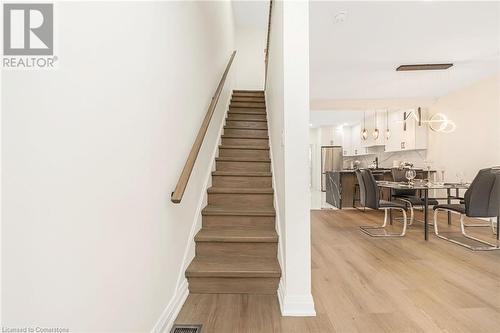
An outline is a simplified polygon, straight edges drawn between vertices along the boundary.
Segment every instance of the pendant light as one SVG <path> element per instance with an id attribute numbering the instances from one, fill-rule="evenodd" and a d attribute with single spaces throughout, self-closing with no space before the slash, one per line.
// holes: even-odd
<path id="1" fill-rule="evenodd" d="M 374 132 L 372 133 L 374 140 L 377 140 L 379 136 L 379 129 L 377 127 L 377 111 L 375 111 L 374 122 L 375 120 Z"/>
<path id="2" fill-rule="evenodd" d="M 386 112 L 386 131 L 385 135 L 386 139 L 389 139 L 391 135 L 389 127 L 389 114 L 387 109 Z"/>
<path id="3" fill-rule="evenodd" d="M 363 119 L 363 129 L 361 133 L 361 139 L 363 140 L 367 140 L 368 136 L 368 132 L 366 128 L 366 113 L 364 110 Z"/>

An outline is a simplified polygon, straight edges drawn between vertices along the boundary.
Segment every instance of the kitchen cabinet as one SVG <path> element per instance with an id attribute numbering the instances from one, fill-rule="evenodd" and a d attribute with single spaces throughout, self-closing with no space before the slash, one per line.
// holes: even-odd
<path id="1" fill-rule="evenodd" d="M 408 116 L 410 112 L 417 112 L 412 110 L 402 110 L 400 111 L 395 111 L 389 112 L 389 127 L 391 135 L 387 141 L 386 139 L 385 150 L 387 152 L 393 152 L 409 150 L 423 149 L 427 149 L 427 144 L 428 126 L 424 123 L 419 127 L 418 122 L 413 115 Z M 404 122 L 405 111 L 408 117 Z M 424 113 L 421 118 L 425 119 Z M 404 127 L 406 122 L 406 128 Z"/>
<path id="2" fill-rule="evenodd" d="M 321 145 L 325 146 L 329 145 L 342 146 L 343 144 L 343 138 L 342 129 L 338 127 L 330 126 L 320 127 L 320 139 Z"/>
<path id="3" fill-rule="evenodd" d="M 366 128 L 368 132 L 368 136 L 367 140 L 361 140 L 361 147 L 367 148 L 372 147 L 379 146 L 383 146 L 386 144 L 385 139 L 386 120 L 385 116 L 385 112 L 380 112 L 374 111 L 369 113 L 367 111 L 366 118 Z M 376 139 L 373 135 L 376 129 L 378 129 L 379 133 L 378 137 Z M 361 123 L 361 130 L 363 126 L 363 123 Z"/>
<path id="4" fill-rule="evenodd" d="M 378 146 L 383 146 L 386 152 L 396 152 L 408 150 L 427 149 L 428 135 L 428 127 L 425 122 L 419 127 L 416 117 L 412 115 L 408 116 L 406 123 L 406 131 L 404 128 L 404 113 L 407 112 L 407 115 L 414 110 L 405 110 L 391 111 L 387 113 L 388 122 L 386 116 L 386 112 L 378 112 L 375 122 L 375 113 L 371 112 L 366 118 L 366 128 L 368 132 L 368 136 L 367 140 L 361 140 L 361 131 L 363 127 L 363 122 L 352 126 L 344 126 L 342 129 L 342 138 L 343 156 L 357 156 L 369 154 L 370 148 Z M 379 135 L 377 139 L 372 136 L 375 128 L 379 129 Z M 386 139 L 386 131 L 388 125 L 390 132 L 390 137 Z M 424 110 L 422 114 L 422 119 L 427 119 Z"/>
<path id="5" fill-rule="evenodd" d="M 362 145 L 361 132 L 362 128 L 362 124 L 360 124 L 352 126 L 351 131 L 351 147 L 352 156 L 365 155 L 367 154 L 367 148 Z"/>
<path id="6" fill-rule="evenodd" d="M 372 146 L 384 146 L 386 143 L 385 137 L 386 125 L 386 115 L 385 111 L 383 112 L 376 112 L 376 116 L 374 113 L 373 120 L 373 124 L 375 125 L 379 132 L 378 138 L 376 140 L 373 136 L 373 130 L 371 134 L 372 142 Z"/>
<path id="7" fill-rule="evenodd" d="M 343 156 L 352 156 L 352 142 L 351 133 L 352 131 L 350 126 L 345 126 L 343 127 L 342 128 L 342 140 Z"/>
<path id="8" fill-rule="evenodd" d="M 389 123 L 390 137 L 386 140 L 385 151 L 387 152 L 404 150 L 406 146 L 406 143 L 403 137 L 404 136 L 403 125 L 402 118 L 403 120 L 403 113 L 399 111 L 389 112 Z"/>

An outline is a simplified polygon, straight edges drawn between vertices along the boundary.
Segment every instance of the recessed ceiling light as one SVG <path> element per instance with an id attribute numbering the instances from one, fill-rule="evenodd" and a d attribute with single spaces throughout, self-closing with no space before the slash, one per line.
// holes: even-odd
<path id="1" fill-rule="evenodd" d="M 340 11 L 334 15 L 334 22 L 337 23 L 341 23 L 345 21 L 347 17 L 347 12 L 345 11 Z"/>

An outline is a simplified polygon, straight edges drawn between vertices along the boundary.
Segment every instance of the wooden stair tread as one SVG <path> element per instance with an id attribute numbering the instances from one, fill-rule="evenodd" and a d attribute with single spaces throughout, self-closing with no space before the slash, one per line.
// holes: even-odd
<path id="1" fill-rule="evenodd" d="M 281 270 L 277 258 L 254 257 L 250 258 L 241 256 L 230 256 L 208 257 L 196 256 L 189 265 L 186 271 L 186 277 L 281 277 Z"/>
<path id="2" fill-rule="evenodd" d="M 264 97 L 260 97 L 254 96 L 255 97 L 249 96 L 233 96 L 230 101 L 233 102 L 252 102 L 261 103 L 265 103 L 265 99 Z"/>
<path id="3" fill-rule="evenodd" d="M 195 242 L 227 242 L 229 243 L 240 242 L 275 243 L 278 241 L 278 235 L 274 229 L 267 229 L 251 227 L 246 228 L 202 228 L 195 237 Z"/>
<path id="4" fill-rule="evenodd" d="M 245 208 L 236 208 L 226 207 L 212 206 L 210 205 L 205 207 L 202 211 L 202 215 L 214 215 L 237 216 L 275 216 L 275 211 L 273 207 L 267 207 Z"/>
<path id="5" fill-rule="evenodd" d="M 242 121 L 250 123 L 267 123 L 267 120 L 265 119 L 232 119 L 226 118 L 226 120 L 233 121 Z"/>
<path id="6" fill-rule="evenodd" d="M 247 98 L 255 98 L 262 99 L 264 102 L 265 98 L 264 94 L 260 94 L 260 96 L 257 92 L 257 94 L 253 93 L 253 96 L 251 93 L 248 97 L 248 94 L 240 93 L 236 93 L 232 95 L 232 99 L 233 98 L 237 97 L 236 98 L 240 97 Z"/>
<path id="7" fill-rule="evenodd" d="M 232 95 L 232 98 L 243 97 L 252 97 L 261 98 L 265 98 L 265 96 L 264 94 L 254 93 L 236 93 Z"/>
<path id="8" fill-rule="evenodd" d="M 217 156 L 216 161 L 239 162 L 271 162 L 270 158 L 259 158 L 239 157 L 218 157 Z"/>
<path id="9" fill-rule="evenodd" d="M 265 94 L 256 92 L 237 92 L 232 94 L 232 97 L 260 97 L 265 98 Z"/>
<path id="10" fill-rule="evenodd" d="M 267 119 L 236 119 L 231 117 L 227 117 L 229 118 L 226 118 L 226 120 L 233 121 L 237 121 L 254 122 L 267 122 Z"/>
<path id="11" fill-rule="evenodd" d="M 238 90 L 233 90 L 233 93 L 262 93 L 263 95 L 264 91 L 265 90 L 248 90 L 236 89 Z"/>
<path id="12" fill-rule="evenodd" d="M 244 109 L 246 110 L 229 110 L 228 113 L 231 114 L 242 114 L 259 115 L 266 115 L 266 111 L 258 110 L 254 110 L 254 111 Z"/>
<path id="13" fill-rule="evenodd" d="M 269 150 L 269 147 L 267 146 L 242 146 L 224 145 L 220 145 L 219 148 L 226 149 L 231 149 L 250 150 Z"/>
<path id="14" fill-rule="evenodd" d="M 220 137 L 224 138 L 241 139 L 253 139 L 266 140 L 270 139 L 267 137 L 252 136 L 246 135 L 235 135 L 231 134 L 229 135 L 225 134 Z"/>
<path id="15" fill-rule="evenodd" d="M 268 131 L 268 129 L 266 128 L 254 128 L 250 127 L 234 126 L 230 126 L 226 125 L 225 124 L 224 129 L 231 129 L 248 130 L 257 130 Z"/>
<path id="16" fill-rule="evenodd" d="M 274 190 L 271 188 L 235 188 L 229 187 L 225 188 L 221 187 L 210 187 L 207 191 L 208 193 L 227 194 L 273 194 Z"/>
<path id="17" fill-rule="evenodd" d="M 255 103 L 249 102 L 232 102 L 231 104 L 230 102 L 229 108 L 246 108 L 261 109 L 265 109 L 266 107 L 265 105 L 261 105 L 264 103 L 254 102 Z"/>
<path id="18" fill-rule="evenodd" d="M 260 112 L 260 114 L 265 114 L 266 112 L 266 108 L 264 107 L 260 108 L 256 107 L 248 107 L 234 106 L 230 106 L 229 108 L 229 112 L 243 111 L 248 112 L 252 111 L 255 112 Z"/>
<path id="19" fill-rule="evenodd" d="M 262 106 L 263 103 L 265 107 L 265 101 L 264 99 L 260 101 L 250 100 L 252 101 L 234 101 L 235 98 L 232 98 L 231 101 L 236 103 L 249 104 L 259 104 L 259 107 Z"/>
<path id="20" fill-rule="evenodd" d="M 234 176 L 255 177 L 272 177 L 272 173 L 270 172 L 257 172 L 237 171 L 213 171 L 212 174 L 214 176 Z"/>
<path id="21" fill-rule="evenodd" d="M 230 105 L 229 108 L 230 110 L 235 109 L 246 109 L 258 111 L 266 110 L 266 107 L 264 106 L 253 106 L 235 105 Z"/>

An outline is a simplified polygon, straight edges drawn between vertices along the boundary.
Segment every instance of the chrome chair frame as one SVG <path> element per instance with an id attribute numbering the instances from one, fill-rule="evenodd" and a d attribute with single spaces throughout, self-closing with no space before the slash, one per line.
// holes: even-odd
<path id="1" fill-rule="evenodd" d="M 422 205 L 414 205 L 412 201 L 404 195 L 396 195 L 393 199 L 403 202 L 409 209 L 410 213 L 410 217 L 409 221 L 408 226 L 412 225 L 414 221 L 416 221 L 424 223 L 424 221 L 415 219 L 415 215 L 414 210 L 416 209 L 424 211 L 423 203 L 422 201 Z M 398 182 L 405 181 L 404 173 L 405 169 L 393 168 L 392 167 L 391 172 L 393 180 Z M 416 193 L 408 193 L 408 196 L 412 197 L 416 197 Z M 435 205 L 438 202 L 435 199 L 429 198 L 429 200 L 434 200 Z M 397 218 L 394 220 L 398 220 L 401 218 Z M 428 224 L 432 226 L 431 222 Z M 408 191 L 407 189 L 402 191 Z M 433 203 L 430 203 L 431 206 Z"/>
<path id="2" fill-rule="evenodd" d="M 410 226 L 412 225 L 414 221 L 416 221 L 424 223 L 424 221 L 415 219 L 415 217 L 414 210 L 417 209 L 411 202 L 411 201 L 404 199 L 404 197 L 397 197 L 393 199 L 406 203 L 405 204 L 409 207 L 410 214 L 409 223 L 408 221 L 408 226 Z M 422 209 L 423 211 L 423 207 L 419 209 Z M 431 225 L 433 224 L 428 224 Z"/>
<path id="3" fill-rule="evenodd" d="M 406 210 L 404 205 L 391 202 L 381 201 L 378 187 L 374 177 L 370 170 L 366 169 L 364 170 L 356 170 L 356 177 L 357 177 L 360 189 L 360 201 L 363 206 L 377 210 L 382 209 L 384 210 L 384 223 L 380 226 L 361 226 L 359 227 L 362 232 L 372 237 L 405 237 L 407 226 L 407 219 Z M 403 228 L 401 233 L 389 233 L 386 229 L 389 218 L 388 212 L 392 209 L 401 210 L 403 214 Z M 383 234 L 372 233 L 371 230 L 384 230 Z"/>
<path id="4" fill-rule="evenodd" d="M 405 209 L 401 208 L 394 208 L 390 207 L 392 208 L 384 208 L 384 221 L 382 225 L 380 226 L 361 226 L 359 227 L 361 231 L 368 235 L 372 237 L 404 237 L 406 233 L 407 227 L 407 215 Z M 388 219 L 389 221 L 388 212 L 390 209 L 394 209 L 401 210 L 403 214 L 403 228 L 401 233 L 400 234 L 392 233 L 388 233 L 385 229 L 387 225 Z M 376 230 L 378 229 L 383 229 L 385 233 L 383 234 L 375 234 L 370 232 L 369 230 Z"/>
<path id="5" fill-rule="evenodd" d="M 471 236 L 466 233 L 465 228 L 470 227 L 488 227 L 488 225 L 465 225 L 464 220 L 466 215 L 456 212 L 456 211 L 443 208 L 437 208 L 434 212 L 434 227 L 435 235 L 440 238 L 461 246 L 462 246 L 474 251 L 485 251 L 500 250 L 500 244 L 496 245 L 484 240 Z M 475 247 L 470 245 L 456 240 L 445 236 L 439 233 L 438 222 L 437 218 L 439 210 L 456 214 L 460 216 L 460 220 L 461 232 L 464 237 L 483 244 L 487 246 Z M 494 225 L 493 218 L 490 218 L 491 223 L 491 227 L 495 236 L 496 234 Z"/>
<path id="6" fill-rule="evenodd" d="M 489 218 L 489 225 L 488 223 L 470 224 L 466 224 L 464 221 L 464 228 L 475 227 L 491 227 L 493 234 L 496 235 L 495 218 Z"/>
<path id="7" fill-rule="evenodd" d="M 493 168 L 487 168 L 479 171 L 464 196 L 463 203 L 456 205 L 443 204 L 434 206 L 434 227 L 435 235 L 440 238 L 446 240 L 474 251 L 483 251 L 500 250 L 500 242 L 498 238 L 498 229 L 495 234 L 495 228 L 493 222 L 493 218 L 499 219 L 500 207 L 500 173 L 496 172 Z M 460 222 L 461 232 L 464 237 L 482 244 L 484 246 L 473 246 L 442 235 L 439 232 L 437 216 L 440 210 L 460 215 Z M 465 224 L 464 220 L 466 216 L 473 218 L 489 218 L 493 234 L 497 236 L 496 245 L 490 242 L 467 234 L 466 227 L 484 227 L 488 224 Z M 497 226 L 499 221 L 497 219 Z"/>

